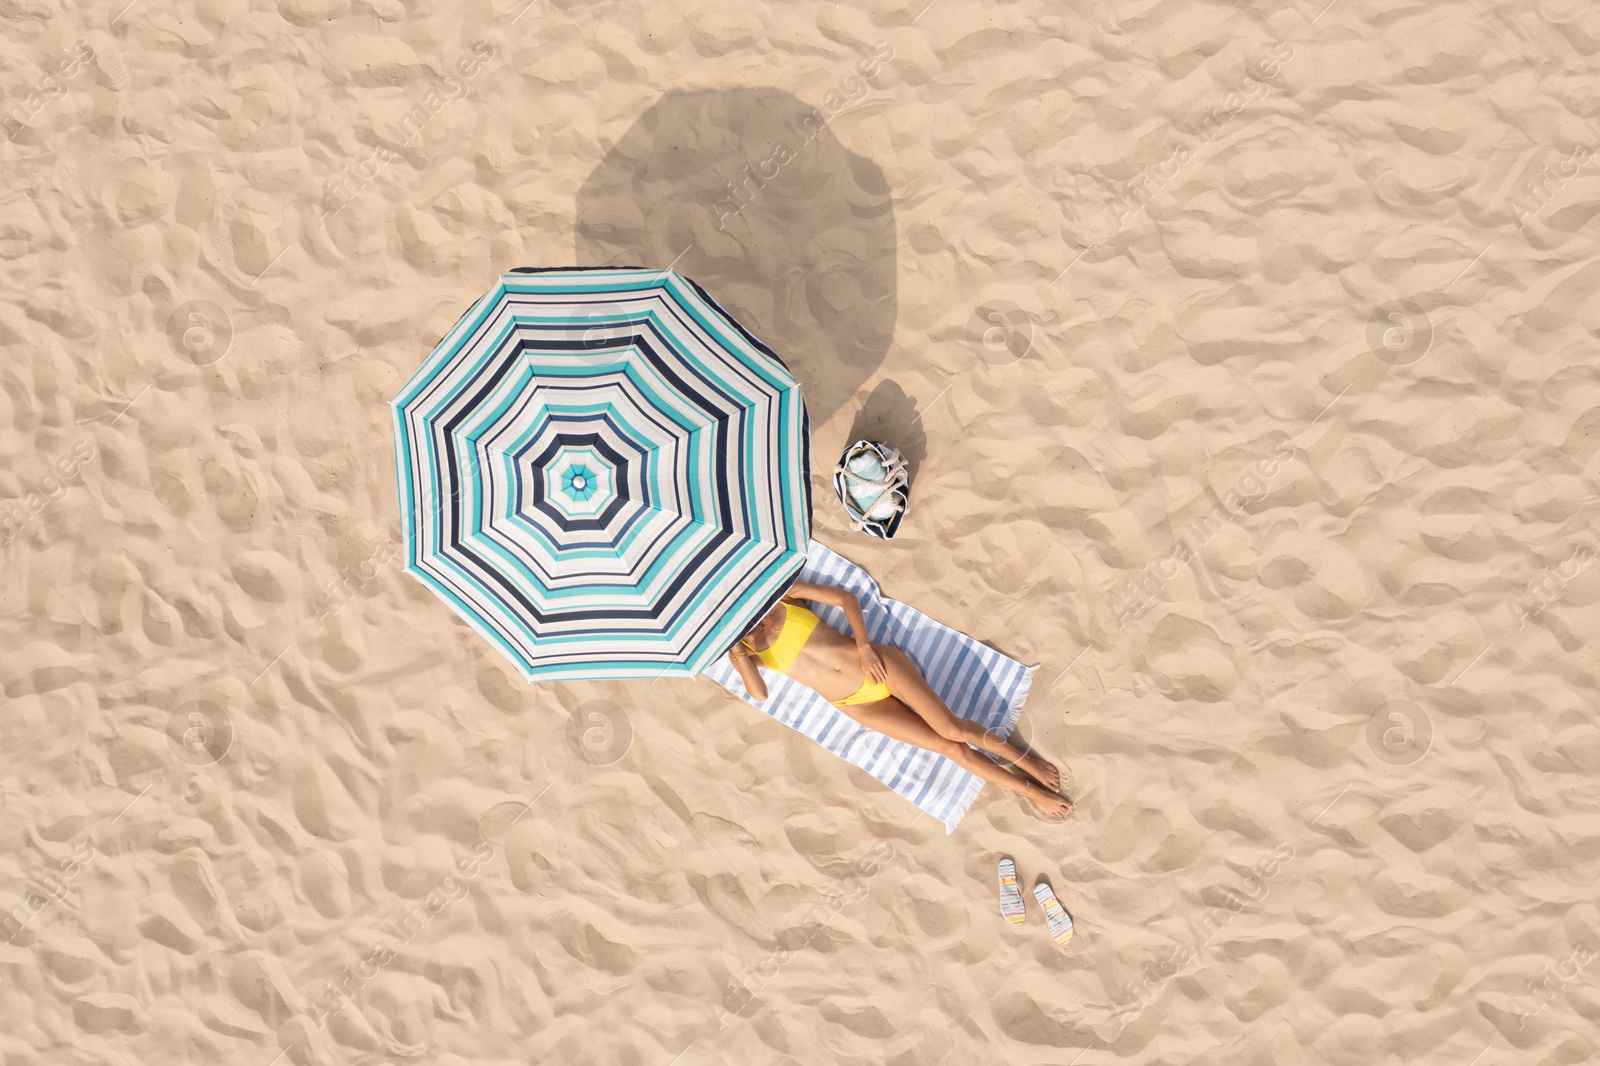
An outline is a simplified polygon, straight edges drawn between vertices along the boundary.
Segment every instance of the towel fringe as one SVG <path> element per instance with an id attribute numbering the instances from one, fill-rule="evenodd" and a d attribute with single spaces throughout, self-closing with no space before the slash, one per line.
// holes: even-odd
<path id="1" fill-rule="evenodd" d="M 953 834 L 960 822 L 965 816 L 983 788 L 984 783 L 981 778 L 974 777 L 967 785 L 953 812 L 944 823 L 948 835 Z"/>

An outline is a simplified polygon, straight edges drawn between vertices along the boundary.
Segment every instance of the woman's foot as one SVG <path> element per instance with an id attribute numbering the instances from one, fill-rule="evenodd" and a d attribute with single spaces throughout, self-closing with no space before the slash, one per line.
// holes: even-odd
<path id="1" fill-rule="evenodd" d="M 1061 784 L 1061 778 L 1058 770 L 1055 766 L 1030 752 L 1021 756 L 1016 762 L 1018 768 L 1032 777 L 1050 791 L 1059 791 Z"/>
<path id="2" fill-rule="evenodd" d="M 1059 818 L 1067 814 L 1074 808 L 1070 800 L 1051 791 L 1047 791 L 1034 782 L 1028 781 L 1024 783 L 1023 796 L 1031 802 L 1043 813 L 1052 818 Z"/>
<path id="3" fill-rule="evenodd" d="M 992 733 L 985 733 L 980 741 L 970 743 L 987 751 L 1014 769 L 1032 778 L 1050 791 L 1058 791 L 1061 786 L 1060 773 L 1054 765 L 1027 750 L 1022 750 Z"/>

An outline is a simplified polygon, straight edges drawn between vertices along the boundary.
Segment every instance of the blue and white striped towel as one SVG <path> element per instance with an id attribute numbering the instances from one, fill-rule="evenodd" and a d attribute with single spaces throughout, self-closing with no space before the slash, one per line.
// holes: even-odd
<path id="1" fill-rule="evenodd" d="M 1037 668 L 1022 664 L 900 602 L 885 598 L 867 572 L 813 539 L 799 580 L 847 588 L 859 597 L 871 640 L 903 649 L 951 710 L 1005 738 L 1016 725 Z M 782 675 L 764 671 L 770 697 L 763 703 L 753 700 L 725 656 L 706 669 L 704 674 L 756 707 L 862 769 L 954 831 L 980 791 L 984 781 L 947 758 L 862 727 L 810 689 Z M 841 609 L 813 604 L 821 620 L 842 632 L 851 632 Z"/>

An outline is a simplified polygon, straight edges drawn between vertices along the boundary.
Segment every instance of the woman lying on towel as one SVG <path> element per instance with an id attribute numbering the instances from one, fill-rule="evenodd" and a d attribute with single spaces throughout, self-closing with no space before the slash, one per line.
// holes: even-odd
<path id="1" fill-rule="evenodd" d="M 779 602 L 728 653 L 751 696 L 764 701 L 768 693 L 757 662 L 812 689 L 857 722 L 890 737 L 945 756 L 979 777 L 1027 798 L 1045 814 L 1058 818 L 1072 809 L 1072 802 L 1058 794 L 1061 779 L 1055 767 L 1031 753 L 1024 753 L 976 723 L 955 715 L 932 689 L 913 662 L 900 649 L 867 641 L 865 622 L 857 596 L 846 589 L 797 581 Z M 843 610 L 855 639 L 824 625 L 802 600 L 835 606 Z M 1005 766 L 980 755 L 974 748 L 997 755 Z"/>

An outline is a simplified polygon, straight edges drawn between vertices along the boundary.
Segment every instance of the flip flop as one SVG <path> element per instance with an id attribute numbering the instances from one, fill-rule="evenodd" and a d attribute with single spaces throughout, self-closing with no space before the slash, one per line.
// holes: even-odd
<path id="1" fill-rule="evenodd" d="M 1018 883 L 1014 861 L 1010 858 L 1001 858 L 998 864 L 998 876 L 1001 913 L 1009 923 L 1016 925 L 1024 924 L 1026 917 L 1024 900 Z"/>
<path id="2" fill-rule="evenodd" d="M 1058 945 L 1066 945 L 1073 937 L 1072 919 L 1055 895 L 1049 884 L 1041 882 L 1034 886 L 1034 895 L 1045 913 L 1049 933 Z"/>

